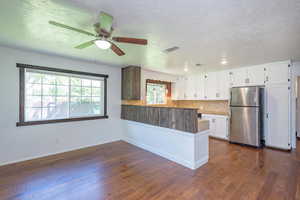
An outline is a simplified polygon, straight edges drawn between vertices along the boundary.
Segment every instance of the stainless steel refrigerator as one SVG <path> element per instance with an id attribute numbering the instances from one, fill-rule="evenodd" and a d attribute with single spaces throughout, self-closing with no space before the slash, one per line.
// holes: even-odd
<path id="1" fill-rule="evenodd" d="M 254 86 L 252 87 L 237 87 L 231 88 L 230 111 L 230 128 L 229 141 L 233 143 L 245 144 L 257 147 L 262 147 L 263 127 L 263 123 L 264 93 L 264 89 L 260 87 Z"/>

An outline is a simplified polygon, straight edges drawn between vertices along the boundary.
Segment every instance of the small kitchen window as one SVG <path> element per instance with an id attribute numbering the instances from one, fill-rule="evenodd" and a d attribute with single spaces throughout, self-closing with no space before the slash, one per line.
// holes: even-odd
<path id="1" fill-rule="evenodd" d="M 107 75 L 59 69 L 20 64 L 16 64 L 20 71 L 20 110 L 18 126 L 52 123 L 85 120 L 107 118 L 107 90 Z"/>
<path id="2" fill-rule="evenodd" d="M 152 105 L 167 104 L 167 100 L 171 95 L 171 83 L 169 82 L 154 80 L 147 79 L 146 82 L 146 100 L 147 104 Z"/>

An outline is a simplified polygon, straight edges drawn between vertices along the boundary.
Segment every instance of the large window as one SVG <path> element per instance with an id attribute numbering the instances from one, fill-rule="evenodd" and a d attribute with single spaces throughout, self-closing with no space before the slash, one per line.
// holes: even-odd
<path id="1" fill-rule="evenodd" d="M 146 98 L 147 104 L 153 104 L 151 105 L 160 104 L 167 104 L 167 99 L 170 95 L 171 89 L 171 83 L 162 81 L 152 80 L 148 79 L 147 81 L 146 79 Z"/>
<path id="2" fill-rule="evenodd" d="M 24 65 L 20 64 L 16 65 L 20 68 L 20 122 L 16 125 L 27 125 L 65 121 L 67 121 L 106 118 L 106 83 L 107 75 L 95 74 L 65 70 Z"/>

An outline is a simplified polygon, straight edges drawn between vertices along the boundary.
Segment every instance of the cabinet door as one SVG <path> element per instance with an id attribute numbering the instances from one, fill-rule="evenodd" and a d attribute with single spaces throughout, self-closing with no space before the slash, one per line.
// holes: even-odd
<path id="1" fill-rule="evenodd" d="M 209 100 L 213 100 L 217 99 L 218 95 L 218 86 L 219 86 L 217 74 L 216 72 L 209 72 L 211 73 L 207 73 L 205 81 L 205 98 Z"/>
<path id="2" fill-rule="evenodd" d="M 195 75 L 191 75 L 193 76 L 188 76 L 186 79 L 186 99 L 189 100 L 197 100 L 197 76 Z"/>
<path id="3" fill-rule="evenodd" d="M 230 95 L 230 75 L 229 71 L 221 71 L 219 72 L 218 73 L 218 98 L 216 99 L 227 100 L 228 100 Z"/>
<path id="4" fill-rule="evenodd" d="M 265 79 L 265 65 L 258 65 L 256 66 L 248 67 L 247 69 L 247 73 L 246 84 L 249 85 L 264 85 Z"/>
<path id="5" fill-rule="evenodd" d="M 220 116 L 216 116 L 215 119 L 216 120 L 215 125 L 215 137 L 221 138 L 224 139 L 228 139 L 228 118 L 226 117 Z"/>
<path id="6" fill-rule="evenodd" d="M 205 74 L 200 74 L 198 77 L 196 82 L 197 86 L 197 95 L 199 100 L 201 100 L 205 99 L 205 87 L 206 89 L 205 80 L 206 82 L 205 78 Z"/>
<path id="7" fill-rule="evenodd" d="M 178 100 L 184 100 L 184 94 L 185 86 L 185 82 L 184 77 L 178 77 L 176 83 L 175 82 L 176 98 Z"/>
<path id="8" fill-rule="evenodd" d="M 289 126 L 290 117 L 289 113 L 290 107 L 290 92 L 288 84 L 274 84 L 266 87 L 267 117 L 267 128 L 268 132 L 266 134 L 266 145 L 269 146 L 285 149 L 290 149 L 290 124 Z"/>
<path id="9" fill-rule="evenodd" d="M 235 87 L 244 86 L 246 85 L 247 73 L 247 68 L 238 68 L 240 69 L 235 69 L 231 70 L 232 86 Z"/>
<path id="10" fill-rule="evenodd" d="M 216 121 L 213 116 L 209 115 L 202 115 L 202 119 L 210 120 L 209 121 L 209 135 L 211 136 L 215 136 L 216 130 Z"/>
<path id="11" fill-rule="evenodd" d="M 271 63 L 266 65 L 266 84 L 273 84 L 288 83 L 289 81 L 289 63 L 285 62 L 279 62 L 277 63 Z"/>

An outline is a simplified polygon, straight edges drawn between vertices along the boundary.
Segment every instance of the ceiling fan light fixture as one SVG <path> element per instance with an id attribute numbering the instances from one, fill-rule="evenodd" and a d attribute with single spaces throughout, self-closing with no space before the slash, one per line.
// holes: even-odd
<path id="1" fill-rule="evenodd" d="M 97 40 L 94 42 L 97 47 L 101 49 L 109 49 L 111 47 L 111 43 L 107 41 L 102 39 L 103 40 Z"/>

